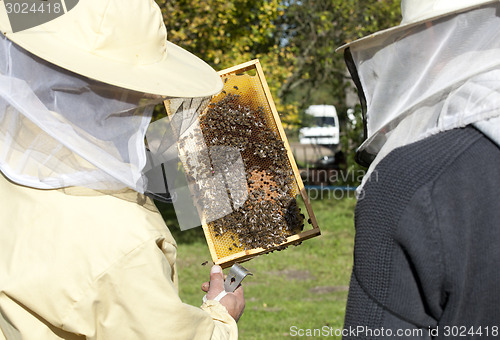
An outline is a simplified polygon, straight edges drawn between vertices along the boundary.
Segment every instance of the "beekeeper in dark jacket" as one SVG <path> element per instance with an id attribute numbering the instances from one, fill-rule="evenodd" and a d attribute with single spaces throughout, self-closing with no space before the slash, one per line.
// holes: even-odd
<path id="1" fill-rule="evenodd" d="M 369 167 L 362 185 L 355 217 L 356 232 L 353 269 L 345 319 L 344 339 L 411 338 L 420 339 L 495 338 L 499 335 L 500 317 L 499 271 L 500 253 L 500 208 L 497 197 L 500 190 L 498 175 L 500 163 L 500 3 L 496 1 L 474 0 L 401 0 L 403 19 L 400 25 L 376 33 L 341 47 L 365 108 L 367 138 L 357 152 L 359 162 Z"/>

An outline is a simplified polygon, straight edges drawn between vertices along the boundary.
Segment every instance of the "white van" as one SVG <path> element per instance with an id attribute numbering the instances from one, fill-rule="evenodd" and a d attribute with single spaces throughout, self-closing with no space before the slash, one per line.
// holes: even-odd
<path id="1" fill-rule="evenodd" d="M 301 144 L 314 144 L 332 146 L 339 144 L 339 122 L 335 106 L 331 105 L 311 105 L 306 109 L 305 113 L 314 117 L 312 126 L 299 129 L 299 138 Z"/>

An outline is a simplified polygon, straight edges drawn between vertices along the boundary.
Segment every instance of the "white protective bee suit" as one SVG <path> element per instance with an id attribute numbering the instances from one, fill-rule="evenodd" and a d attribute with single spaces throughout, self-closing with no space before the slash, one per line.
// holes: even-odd
<path id="1" fill-rule="evenodd" d="M 151 199 L 145 196 L 147 182 L 143 173 L 146 163 L 144 139 L 154 105 L 169 97 L 205 98 L 219 91 L 223 84 L 213 69 L 193 55 L 166 41 L 166 32 L 160 10 L 153 1 L 145 0 L 124 3 L 117 0 L 81 0 L 71 11 L 47 23 L 16 33 L 11 32 L 5 11 L 0 10 L 0 25 L 4 35 L 0 39 L 0 339 L 237 339 L 237 324 L 220 302 L 208 300 L 200 308 L 184 304 L 179 298 L 176 264 L 177 245 Z"/>

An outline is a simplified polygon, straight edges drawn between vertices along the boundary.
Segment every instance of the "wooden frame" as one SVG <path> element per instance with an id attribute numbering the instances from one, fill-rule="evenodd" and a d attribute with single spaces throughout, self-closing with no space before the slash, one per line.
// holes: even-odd
<path id="1" fill-rule="evenodd" d="M 235 75 L 254 70 L 263 91 L 267 106 L 271 112 L 273 120 L 280 138 L 282 140 L 287 152 L 287 156 L 293 173 L 297 193 L 302 197 L 310 222 L 312 229 L 300 232 L 300 233 L 287 237 L 286 241 L 270 249 L 258 248 L 243 251 L 219 258 L 209 227 L 205 222 L 202 226 L 211 256 L 214 263 L 226 268 L 237 262 L 239 263 L 247 261 L 257 256 L 277 250 L 287 246 L 300 243 L 303 241 L 320 235 L 320 230 L 303 183 L 291 149 L 289 144 L 270 91 L 261 66 L 259 60 L 257 59 L 223 70 L 217 73 L 223 78 L 229 75 Z M 167 101 L 164 105 L 167 107 Z"/>
<path id="2" fill-rule="evenodd" d="M 257 76 L 263 89 L 267 103 L 272 113 L 279 135 L 285 146 L 290 164 L 292 168 L 298 190 L 304 202 L 310 221 L 312 228 L 295 235 L 289 236 L 285 242 L 271 249 L 257 248 L 243 251 L 220 258 L 218 256 L 208 225 L 204 224 L 203 228 L 212 259 L 214 263 L 226 268 L 237 262 L 240 263 L 251 259 L 259 255 L 271 252 L 277 249 L 291 245 L 300 243 L 303 241 L 320 235 L 320 230 L 303 183 L 291 149 L 289 144 L 270 91 L 261 66 L 259 60 L 257 59 L 217 72 L 222 77 L 229 75 L 238 74 L 253 70 L 255 70 Z"/>

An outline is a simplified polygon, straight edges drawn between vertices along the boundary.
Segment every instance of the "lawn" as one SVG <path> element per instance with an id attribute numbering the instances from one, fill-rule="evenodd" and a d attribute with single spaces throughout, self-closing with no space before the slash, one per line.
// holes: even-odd
<path id="1" fill-rule="evenodd" d="M 334 198 L 311 201 L 322 232 L 321 236 L 304 242 L 299 246 L 293 246 L 283 251 L 261 256 L 243 264 L 248 269 L 255 275 L 245 278 L 244 287 L 246 302 L 246 309 L 238 324 L 241 339 L 290 339 L 296 330 L 320 329 L 326 326 L 335 330 L 342 327 L 352 262 L 352 253 L 354 234 L 354 207 L 356 202 L 352 193 L 346 193 L 343 199 Z M 200 305 L 203 294 L 200 289 L 201 282 L 207 281 L 210 265 L 202 266 L 203 261 L 210 261 L 210 255 L 201 228 L 182 232 L 178 230 L 172 207 L 165 204 L 158 205 L 178 242 L 178 260 L 180 287 L 180 296 L 184 302 L 194 305 Z"/>

